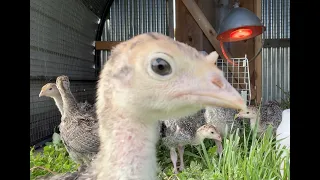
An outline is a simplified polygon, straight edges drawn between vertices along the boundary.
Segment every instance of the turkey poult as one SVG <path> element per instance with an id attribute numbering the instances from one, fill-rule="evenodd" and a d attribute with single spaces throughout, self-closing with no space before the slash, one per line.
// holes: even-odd
<path id="1" fill-rule="evenodd" d="M 40 94 L 39 92 L 39 97 L 49 97 L 54 99 L 55 103 L 59 110 L 62 116 L 63 114 L 63 103 L 61 95 L 55 83 L 46 83 L 41 89 Z M 84 110 L 85 111 L 91 111 L 95 112 L 95 106 L 94 106 L 90 104 L 86 101 L 85 102 L 81 102 L 77 103 L 77 104 L 79 108 Z"/>
<path id="2" fill-rule="evenodd" d="M 222 142 L 221 144 L 222 139 L 219 132 L 217 130 L 213 125 L 207 125 L 204 119 L 202 110 L 193 115 L 188 116 L 178 119 L 171 119 L 160 121 L 161 125 L 159 126 L 161 127 L 160 136 L 163 143 L 170 151 L 170 157 L 173 164 L 174 173 L 178 174 L 177 163 L 178 157 L 176 152 L 176 148 L 178 148 L 179 157 L 180 161 L 180 165 L 179 169 L 181 172 L 184 168 L 184 162 L 183 158 L 184 150 L 184 146 L 189 144 L 192 145 L 198 145 L 206 138 L 215 140 L 220 155 L 222 148 Z"/>
<path id="3" fill-rule="evenodd" d="M 218 130 L 221 133 L 222 137 L 225 137 L 227 133 L 229 133 L 234 130 L 241 127 L 241 125 L 239 121 L 235 120 L 235 117 L 237 113 L 238 112 L 234 109 L 219 107 L 207 107 L 206 106 L 204 115 L 206 122 L 206 123 L 214 125 Z"/>
<path id="4" fill-rule="evenodd" d="M 97 153 L 99 149 L 100 142 L 98 134 L 98 130 L 99 126 L 96 114 L 93 110 L 88 110 L 81 106 L 79 106 L 75 99 L 70 90 L 70 84 L 68 76 L 59 76 L 56 80 L 56 85 L 61 95 L 63 102 L 63 114 L 61 120 L 60 127 L 59 125 L 61 139 L 65 146 L 71 158 L 76 162 L 80 164 L 82 168 L 88 166 Z"/>
<path id="5" fill-rule="evenodd" d="M 43 97 L 44 96 L 49 97 L 54 99 L 55 103 L 59 110 L 62 116 L 63 114 L 63 103 L 59 90 L 57 88 L 55 83 L 48 83 L 44 85 L 41 89 L 40 94 L 39 92 L 39 97 Z"/>
<path id="6" fill-rule="evenodd" d="M 79 173 L 77 179 L 118 180 L 156 180 L 157 176 L 156 144 L 159 138 L 158 125 L 160 119 L 166 119 L 177 118 L 193 114 L 206 106 L 219 106 L 246 110 L 246 104 L 238 92 L 229 84 L 215 64 L 219 54 L 213 52 L 206 56 L 202 55 L 195 49 L 185 44 L 175 41 L 171 38 L 157 33 L 146 33 L 135 37 L 119 44 L 114 48 L 108 61 L 104 66 L 99 78 L 97 94 L 97 114 L 99 121 L 100 150 L 96 158 L 93 162 L 91 168 L 87 168 L 85 172 Z"/>
<path id="7" fill-rule="evenodd" d="M 280 104 L 276 101 L 268 101 L 267 103 L 263 104 L 260 108 L 260 113 L 259 111 L 259 107 L 251 106 L 248 107 L 247 110 L 241 111 L 235 116 L 241 118 L 246 118 L 250 119 L 250 126 L 253 130 L 257 122 L 257 132 L 260 134 L 264 132 L 268 127 L 270 124 L 273 128 L 273 133 L 275 134 L 276 133 L 276 129 L 279 125 L 281 121 L 282 117 L 282 110 Z"/>

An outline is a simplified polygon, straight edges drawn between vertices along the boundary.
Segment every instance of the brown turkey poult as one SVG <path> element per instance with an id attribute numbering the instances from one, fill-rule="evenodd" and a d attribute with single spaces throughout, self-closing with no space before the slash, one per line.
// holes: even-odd
<path id="1" fill-rule="evenodd" d="M 59 91 L 61 95 L 63 102 L 63 114 L 61 120 L 60 127 L 59 125 L 61 139 L 65 146 L 71 158 L 77 163 L 82 164 L 80 168 L 84 168 L 88 166 L 99 150 L 100 142 L 98 134 L 98 130 L 99 126 L 95 111 L 94 112 L 95 108 L 89 109 L 85 107 L 79 106 L 76 100 L 70 90 L 70 84 L 68 76 L 59 76 L 56 80 L 56 84 Z"/>
<path id="2" fill-rule="evenodd" d="M 110 57 L 100 73 L 97 94 L 97 114 L 99 121 L 99 134 L 101 142 L 100 150 L 91 167 L 82 172 L 54 176 L 50 179 L 71 179 L 88 180 L 157 180 L 157 172 L 156 145 L 159 139 L 159 119 L 179 118 L 193 114 L 207 106 L 219 106 L 246 110 L 246 105 L 239 93 L 229 84 L 215 64 L 219 54 L 213 52 L 206 56 L 202 55 L 195 49 L 185 44 L 175 41 L 171 38 L 157 33 L 144 33 L 119 44 L 113 49 Z"/>
<path id="3" fill-rule="evenodd" d="M 250 119 L 250 128 L 253 130 L 257 122 L 257 131 L 259 134 L 264 133 L 270 124 L 273 128 L 273 132 L 275 135 L 277 127 L 280 125 L 282 118 L 282 111 L 283 111 L 280 105 L 277 101 L 269 101 L 260 106 L 260 113 L 259 111 L 259 107 L 252 106 L 248 106 L 247 110 L 242 110 L 235 116 L 241 118 L 246 118 Z"/>

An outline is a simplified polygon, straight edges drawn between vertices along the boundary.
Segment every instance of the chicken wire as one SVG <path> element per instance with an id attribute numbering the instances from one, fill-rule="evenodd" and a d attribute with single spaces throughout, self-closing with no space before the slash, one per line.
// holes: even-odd
<path id="1" fill-rule="evenodd" d="M 42 86 L 49 82 L 48 81 L 42 80 L 30 80 L 30 103 L 30 120 L 30 145 L 35 145 L 51 137 L 54 127 L 59 125 L 61 120 L 61 116 L 59 111 L 55 104 L 54 99 L 47 97 L 38 97 Z M 93 104 L 94 102 L 96 90 L 96 81 L 71 81 L 70 86 L 72 92 L 78 102 L 84 102 L 86 99 L 89 103 Z"/>
<path id="2" fill-rule="evenodd" d="M 99 4 L 105 4 L 107 0 L 89 0 L 85 6 L 80 0 L 32 0 L 30 3 L 30 146 L 42 142 L 52 135 L 54 127 L 60 123 L 60 114 L 52 99 L 44 97 L 39 98 L 38 96 L 42 86 L 50 80 L 54 81 L 57 76 L 66 75 L 70 78 L 72 90 L 78 101 L 86 100 L 93 102 L 95 95 L 95 86 L 96 76 L 94 62 L 94 42 L 99 21 L 99 17 L 94 12 L 101 8 Z M 90 2 L 94 8 L 90 10 L 86 7 Z M 86 89 L 86 91 L 81 90 Z"/>
<path id="3" fill-rule="evenodd" d="M 35 77 L 43 77 L 41 76 L 55 77 L 63 74 L 68 76 L 73 79 L 84 80 L 96 80 L 94 65 L 94 43 L 97 26 L 100 19 L 89 10 L 78 0 L 48 0 L 44 1 L 40 0 L 30 1 L 30 76 Z"/>
<path id="4" fill-rule="evenodd" d="M 218 68 L 222 70 L 224 74 L 225 77 L 232 86 L 239 92 L 242 97 L 247 103 L 247 105 L 250 105 L 251 99 L 250 79 L 249 66 L 247 55 L 244 56 L 246 57 L 240 58 L 230 58 L 234 65 L 224 62 L 222 58 L 217 60 L 217 64 Z"/>

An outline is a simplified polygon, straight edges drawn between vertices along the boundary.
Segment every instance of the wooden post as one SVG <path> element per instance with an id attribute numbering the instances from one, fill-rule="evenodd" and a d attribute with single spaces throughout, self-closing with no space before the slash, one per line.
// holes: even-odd
<path id="1" fill-rule="evenodd" d="M 96 41 L 95 44 L 95 49 L 98 50 L 110 50 L 115 46 L 120 43 L 122 42 L 120 41 Z"/>
<path id="2" fill-rule="evenodd" d="M 202 30 L 205 35 L 206 35 L 208 39 L 220 56 L 224 58 L 222 52 L 220 48 L 220 42 L 216 39 L 217 35 L 216 31 L 214 29 L 201 10 L 194 0 L 181 0 L 184 4 L 188 10 L 199 26 Z"/>
<path id="3" fill-rule="evenodd" d="M 203 50 L 203 33 L 202 31 L 188 10 L 183 4 L 181 0 L 176 0 L 176 30 L 175 34 L 176 40 L 187 44 L 197 49 L 198 50 Z"/>
<path id="4" fill-rule="evenodd" d="M 260 104 L 261 99 L 262 95 L 262 52 L 256 57 L 255 61 L 255 65 L 256 79 L 255 83 L 256 97 L 256 103 L 259 104 Z M 255 9 L 254 10 L 256 15 L 261 19 L 261 0 L 256 0 L 254 1 L 254 5 Z M 261 36 L 259 36 L 255 38 L 255 53 L 257 53 L 261 47 Z"/>

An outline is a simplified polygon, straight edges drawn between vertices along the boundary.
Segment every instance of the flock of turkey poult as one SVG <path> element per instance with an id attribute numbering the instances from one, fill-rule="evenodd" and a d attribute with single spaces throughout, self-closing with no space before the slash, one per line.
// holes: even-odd
<path id="1" fill-rule="evenodd" d="M 156 144 L 159 140 L 170 149 L 170 155 L 174 168 L 174 172 L 178 173 L 176 148 L 178 148 L 180 163 L 180 170 L 184 169 L 183 154 L 185 145 L 199 145 L 205 138 L 213 139 L 218 147 L 218 154 L 223 154 L 222 138 L 235 127 L 239 128 L 239 121 L 233 118 L 249 118 L 252 123 L 259 122 L 259 128 L 263 131 L 267 124 L 278 126 L 281 119 L 281 114 L 275 103 L 266 104 L 266 108 L 262 109 L 262 120 L 258 121 L 257 110 L 246 106 L 245 102 L 236 90 L 229 84 L 215 64 L 219 56 L 215 51 L 207 55 L 200 53 L 194 48 L 157 33 L 146 33 L 135 37 L 118 45 L 112 50 L 112 54 L 99 76 L 96 104 L 92 105 L 86 102 L 82 103 L 77 102 L 70 89 L 70 84 L 68 76 L 60 76 L 56 79 L 56 83 L 51 83 L 44 85 L 39 95 L 53 98 L 62 116 L 59 128 L 62 141 L 72 159 L 81 165 L 80 169 L 76 172 L 43 177 L 39 179 L 122 179 L 151 180 L 156 179 L 157 164 L 156 155 Z M 242 110 L 237 114 L 237 109 Z"/>

